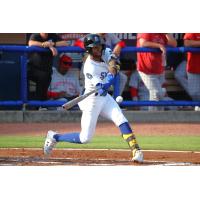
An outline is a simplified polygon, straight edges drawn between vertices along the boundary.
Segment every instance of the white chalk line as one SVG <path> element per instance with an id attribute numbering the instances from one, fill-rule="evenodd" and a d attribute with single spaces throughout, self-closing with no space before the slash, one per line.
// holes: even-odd
<path id="1" fill-rule="evenodd" d="M 116 151 L 120 152 L 118 151 L 123 151 L 127 152 L 131 150 L 127 149 L 88 149 L 72 148 L 54 148 L 54 150 L 59 151 Z M 153 152 L 170 153 L 194 153 L 199 154 L 200 152 L 200 151 L 188 151 L 172 150 L 141 150 L 144 152 Z M 20 147 L 22 148 L 0 148 L 1 151 L 1 149 L 4 150 L 23 150 L 21 149 L 28 150 L 43 150 L 43 148 L 26 148 Z"/>
<path id="2" fill-rule="evenodd" d="M 5 161 L 8 161 L 12 163 L 1 163 L 0 165 L 3 166 L 7 166 L 11 165 L 15 166 L 16 164 L 14 163 L 20 162 L 27 163 L 25 162 L 31 163 L 31 162 L 39 164 L 48 164 L 59 166 L 63 165 L 68 166 L 80 165 L 81 166 L 110 166 L 127 165 L 127 163 L 133 163 L 133 161 L 124 159 L 113 160 L 107 159 L 85 159 L 85 163 L 84 164 L 84 160 L 79 158 L 69 158 L 71 157 L 65 158 L 58 158 L 60 157 L 54 158 L 31 158 L 28 156 L 21 156 L 20 158 L 16 157 L 15 158 L 11 157 L 6 159 Z M 182 162 L 162 161 L 155 161 L 157 160 L 152 161 L 148 160 L 144 160 L 144 162 L 139 164 L 142 164 L 140 165 L 153 166 L 196 166 L 198 165 L 199 166 L 200 164 L 196 164 L 189 162 Z M 116 162 L 114 163 L 98 163 L 99 161 L 108 162 Z M 79 161 L 81 160 L 81 163 L 78 164 L 73 162 Z M 1 158 L 0 157 L 0 161 L 2 161 L 5 159 Z M 88 163 L 88 161 L 92 162 L 94 163 Z"/>

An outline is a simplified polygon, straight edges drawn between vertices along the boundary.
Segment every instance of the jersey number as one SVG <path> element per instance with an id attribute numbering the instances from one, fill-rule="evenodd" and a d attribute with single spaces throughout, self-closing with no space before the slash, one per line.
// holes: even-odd
<path id="1" fill-rule="evenodd" d="M 101 72 L 100 80 L 101 79 L 102 80 L 107 76 L 107 72 Z"/>

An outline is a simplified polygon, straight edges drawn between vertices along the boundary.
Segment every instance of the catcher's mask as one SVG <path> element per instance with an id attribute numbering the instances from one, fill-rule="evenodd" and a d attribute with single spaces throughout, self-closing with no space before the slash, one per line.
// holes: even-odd
<path id="1" fill-rule="evenodd" d="M 95 34 L 89 34 L 85 36 L 84 41 L 84 46 L 86 50 L 87 53 L 92 54 L 92 47 L 93 47 L 97 46 L 102 45 L 102 52 L 105 48 L 105 45 L 103 40 L 99 35 Z"/>

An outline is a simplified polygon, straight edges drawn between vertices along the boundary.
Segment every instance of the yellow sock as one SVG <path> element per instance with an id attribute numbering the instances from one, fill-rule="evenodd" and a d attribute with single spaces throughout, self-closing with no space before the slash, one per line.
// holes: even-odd
<path id="1" fill-rule="evenodd" d="M 139 146 L 137 142 L 134 134 L 132 133 L 128 134 L 122 134 L 123 139 L 128 142 L 128 144 L 131 149 L 131 150 L 138 149 L 139 149 Z"/>

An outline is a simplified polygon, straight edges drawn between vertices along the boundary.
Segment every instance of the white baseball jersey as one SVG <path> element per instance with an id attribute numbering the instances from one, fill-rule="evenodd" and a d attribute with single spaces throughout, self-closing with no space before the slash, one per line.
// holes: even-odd
<path id="1" fill-rule="evenodd" d="M 119 126 L 124 123 L 128 121 L 127 120 L 123 114 L 119 106 L 116 102 L 111 96 L 110 94 L 103 96 L 92 94 L 78 104 L 81 110 L 83 111 L 81 120 L 81 124 L 80 141 L 83 143 L 89 142 L 93 136 L 95 132 L 96 125 L 99 115 L 100 115 L 114 122 L 116 126 Z M 108 69 L 108 61 L 110 60 L 112 51 L 108 48 L 106 48 L 102 53 L 102 62 L 97 62 L 93 60 L 88 56 L 84 64 L 84 68 L 83 71 L 85 78 L 85 93 L 86 93 L 94 89 L 97 83 L 106 83 L 106 77 L 109 70 Z"/>
<path id="2" fill-rule="evenodd" d="M 108 49 L 111 48 L 109 49 L 113 49 L 117 43 L 121 41 L 114 33 L 105 33 L 104 36 L 100 36 L 103 38 L 105 45 Z M 119 72 L 120 79 L 119 90 L 119 95 L 123 95 L 122 94 L 126 85 L 128 79 L 127 75 L 122 72 Z M 86 37 L 84 37 L 79 40 L 84 41 L 84 38 Z"/>
<path id="3" fill-rule="evenodd" d="M 78 78 L 72 70 L 70 70 L 64 75 L 60 74 L 57 70 L 57 69 L 53 67 L 53 70 L 52 79 L 48 90 L 54 92 L 58 92 L 65 91 L 66 93 L 69 97 L 74 96 L 76 96 L 80 94 L 81 90 Z"/>
<path id="4" fill-rule="evenodd" d="M 108 63 L 111 58 L 112 50 L 108 48 L 106 48 L 102 53 L 102 62 L 97 62 L 93 60 L 90 59 L 90 56 L 86 59 L 83 70 L 83 73 L 85 77 L 85 92 L 88 92 L 94 90 L 97 83 L 106 83 L 106 78 L 108 71 Z"/>

